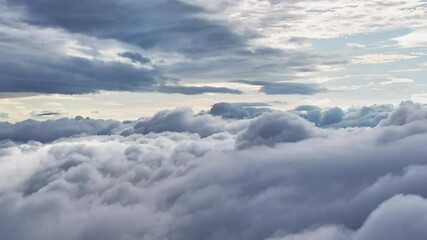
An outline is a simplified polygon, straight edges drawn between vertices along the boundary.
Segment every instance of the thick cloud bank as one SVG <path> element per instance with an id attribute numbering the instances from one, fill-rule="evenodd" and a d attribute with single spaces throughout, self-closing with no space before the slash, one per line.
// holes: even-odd
<path id="1" fill-rule="evenodd" d="M 102 128 L 99 120 L 81 119 L 65 119 L 43 123 L 30 121 L 27 131 L 21 123 L 1 125 L 0 151 L 0 239 L 33 240 L 63 239 L 68 240 L 213 239 L 328 240 L 425 239 L 427 219 L 427 190 L 425 186 L 427 179 L 427 108 L 413 103 L 403 103 L 375 128 L 322 129 L 292 113 L 268 112 L 252 119 L 232 120 L 206 114 L 193 114 L 188 108 L 161 112 L 154 116 L 127 123 L 104 121 Z M 55 128 L 56 121 L 61 121 L 63 128 L 73 130 L 53 131 L 57 137 L 40 138 L 44 143 L 33 141 L 18 143 L 9 140 L 26 141 L 25 134 L 32 132 L 34 141 L 41 134 Z"/>

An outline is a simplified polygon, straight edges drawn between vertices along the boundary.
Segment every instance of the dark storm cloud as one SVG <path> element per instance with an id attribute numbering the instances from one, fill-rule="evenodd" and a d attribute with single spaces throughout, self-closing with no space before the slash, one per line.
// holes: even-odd
<path id="1" fill-rule="evenodd" d="M 74 33 L 81 33 L 105 39 L 115 39 L 141 47 L 142 49 L 159 48 L 165 51 L 180 52 L 195 56 L 202 54 L 211 54 L 218 51 L 233 49 L 243 44 L 243 38 L 231 32 L 228 28 L 217 23 L 202 19 L 195 15 L 206 12 L 199 7 L 190 5 L 178 0 L 152 0 L 140 1 L 132 0 L 128 1 L 102 0 L 87 1 L 81 0 L 49 0 L 38 2 L 27 0 L 8 0 L 9 5 L 24 6 L 28 13 L 27 22 L 41 26 L 62 28 Z"/>
<path id="2" fill-rule="evenodd" d="M 279 95 L 284 94 L 291 95 L 295 94 L 302 95 L 312 95 L 318 93 L 327 91 L 326 89 L 317 84 L 306 83 L 288 82 L 273 82 L 263 81 L 241 80 L 234 81 L 235 82 L 247 84 L 252 85 L 261 86 L 259 91 L 264 93 L 268 95 Z"/>
<path id="3" fill-rule="evenodd" d="M 47 144 L 32 142 L 22 144 L 0 141 L 0 213 L 0 238 L 22 240 L 80 239 L 85 240 L 195 239 L 296 240 L 349 240 L 406 239 L 423 240 L 426 234 L 427 192 L 425 185 L 427 178 L 427 150 L 424 145 L 427 140 L 427 109 L 419 104 L 404 103 L 377 127 L 354 130 L 319 129 L 305 120 L 291 113 L 275 112 L 267 113 L 251 120 L 226 120 L 208 115 L 194 115 L 188 110 L 181 109 L 163 112 L 152 118 L 139 120 L 142 134 L 97 136 L 66 138 Z M 234 124 L 240 125 L 244 122 L 250 122 L 233 133 L 224 129 Z M 253 144 L 243 149 L 235 149 L 236 144 L 244 140 Z M 204 137 L 191 133 L 201 130 L 211 135 Z M 318 137 L 314 132 L 322 132 L 322 137 Z"/>

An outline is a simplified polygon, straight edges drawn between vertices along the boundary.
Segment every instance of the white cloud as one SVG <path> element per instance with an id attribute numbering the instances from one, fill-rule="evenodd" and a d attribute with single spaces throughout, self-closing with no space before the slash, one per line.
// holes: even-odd
<path id="1" fill-rule="evenodd" d="M 365 33 L 388 29 L 395 29 L 401 27 L 412 27 L 422 23 L 425 16 L 425 6 L 421 0 L 402 1 L 394 0 L 385 2 L 379 1 L 374 2 L 359 0 L 354 1 L 346 0 L 335 1 L 331 0 L 313 1 L 290 1 L 250 0 L 236 1 L 224 0 L 207 5 L 205 1 L 195 0 L 185 0 L 190 3 L 205 7 L 217 13 L 217 18 L 229 22 L 235 26 L 237 31 L 243 32 L 253 30 L 263 36 L 251 43 L 255 45 L 265 45 L 282 48 L 295 47 L 291 40 L 292 38 L 317 39 L 334 38 L 349 35 Z M 358 47 L 363 47 L 359 43 Z"/>
<path id="2" fill-rule="evenodd" d="M 412 101 L 418 102 L 420 103 L 427 104 L 427 93 L 416 93 L 418 94 L 413 94 L 411 98 Z"/>
<path id="3" fill-rule="evenodd" d="M 347 43 L 347 47 L 353 50 L 356 50 L 365 48 L 366 46 L 362 44 L 356 43 Z"/>
<path id="4" fill-rule="evenodd" d="M 419 104 L 404 103 L 377 128 L 322 130 L 325 136 L 320 138 L 309 135 L 296 141 L 287 141 L 300 132 L 285 126 L 310 125 L 302 119 L 288 114 L 269 113 L 253 119 L 242 130 L 272 143 L 267 146 L 261 141 L 252 141 L 252 146 L 242 149 L 235 149 L 239 132 L 220 131 L 205 137 L 186 132 L 170 132 L 181 128 L 163 129 L 166 122 L 173 123 L 170 113 L 157 116 L 149 125 L 165 131 L 125 136 L 113 135 L 66 138 L 47 144 L 32 142 L 18 144 L 6 140 L 0 141 L 0 222 L 0 238 L 21 240 L 80 239 L 102 240 L 123 239 L 187 239 L 287 239 L 347 239 L 356 240 L 387 239 L 424 239 L 427 233 L 425 227 L 427 166 L 427 150 L 424 146 L 427 139 L 427 109 Z M 185 125 L 199 130 L 198 121 L 211 123 L 206 117 L 190 120 L 197 123 Z M 179 113 L 177 119 L 187 119 L 186 114 Z M 226 120 L 230 125 L 240 121 Z M 318 131 L 312 125 L 306 129 Z"/>
<path id="5" fill-rule="evenodd" d="M 386 80 L 381 82 L 382 85 L 394 84 L 399 83 L 411 83 L 415 82 L 411 79 L 405 78 L 387 78 Z"/>
<path id="6" fill-rule="evenodd" d="M 394 40 L 398 42 L 401 46 L 406 47 L 420 47 L 427 46 L 427 26 L 422 26 L 424 27 L 420 27 L 414 28 L 412 32 L 406 35 L 395 38 Z"/>
<path id="7" fill-rule="evenodd" d="M 367 55 L 363 55 L 357 56 L 352 59 L 352 63 L 357 64 L 380 64 L 389 63 L 402 60 L 405 60 L 417 58 L 417 56 L 410 55 L 394 54 L 365 54 Z"/>

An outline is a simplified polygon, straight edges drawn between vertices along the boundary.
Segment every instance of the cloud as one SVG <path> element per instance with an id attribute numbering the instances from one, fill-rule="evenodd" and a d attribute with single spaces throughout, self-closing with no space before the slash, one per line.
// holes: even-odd
<path id="1" fill-rule="evenodd" d="M 207 114 L 193 115 L 190 110 L 180 109 L 162 112 L 149 119 L 142 119 L 125 126 L 141 132 L 124 136 L 113 130 L 118 123 L 104 122 L 104 136 L 98 127 L 87 127 L 93 134 L 61 139 L 50 143 L 31 142 L 14 143 L 5 139 L 0 142 L 0 219 L 0 238 L 21 240 L 80 239 L 213 239 L 346 239 L 355 240 L 386 239 L 424 239 L 425 233 L 427 163 L 425 143 L 427 139 L 427 119 L 424 106 L 408 102 L 403 104 L 376 128 L 346 129 L 318 129 L 314 125 L 291 113 L 269 112 L 249 120 L 227 120 Z M 54 132 L 53 121 L 48 121 L 43 124 L 25 123 L 37 127 L 22 129 L 21 133 L 48 134 Z M 91 126 L 92 120 L 79 118 L 74 120 L 84 126 Z M 15 128 L 11 123 L 0 126 L 1 131 Z M 64 126 L 71 125 L 69 118 L 59 122 Z M 248 143 L 244 148 L 235 147 L 240 143 Z M 316 108 L 304 106 L 298 109 L 311 110 Z M 206 135 L 202 137 L 197 132 L 202 132 Z"/>
<path id="2" fill-rule="evenodd" d="M 3 44 L 10 45 L 8 48 L 0 48 L 0 53 L 4 56 L 0 61 L 0 82 L 2 85 L 1 92 L 26 93 L 26 92 L 43 93 L 80 94 L 94 92 L 101 90 L 130 91 L 148 91 L 152 88 L 166 81 L 161 70 L 157 68 L 138 68 L 130 64 L 114 61 L 108 61 L 65 55 L 56 48 L 58 44 L 55 41 L 51 42 L 45 37 L 46 31 L 29 31 L 23 28 L 21 31 L 26 33 L 33 32 L 36 34 L 30 38 L 25 34 L 23 36 L 15 35 L 11 32 L 6 32 L 6 37 L 2 40 Z M 37 47 L 44 44 L 51 44 L 53 48 L 42 50 Z M 51 33 L 55 37 L 56 33 Z M 31 58 L 31 62 L 27 61 Z"/>
<path id="3" fill-rule="evenodd" d="M 9 140 L 21 142 L 25 142 L 31 140 L 43 142 L 49 142 L 61 138 L 65 138 L 78 135 L 109 135 L 114 133 L 114 131 L 119 129 L 123 126 L 120 122 L 112 120 L 99 120 L 87 119 L 80 117 L 76 117 L 75 119 L 63 118 L 56 120 L 50 120 L 41 122 L 33 120 L 27 120 L 13 124 L 14 123 L 0 122 L 0 140 Z"/>
<path id="4" fill-rule="evenodd" d="M 395 111 L 391 113 L 389 117 L 383 121 L 381 123 L 382 126 L 400 126 L 416 121 L 422 121 L 426 119 L 427 117 L 427 112 L 425 108 L 421 104 L 417 104 L 410 101 L 406 102 L 402 102 L 399 107 Z"/>
<path id="5" fill-rule="evenodd" d="M 404 47 L 422 47 L 427 46 L 427 41 L 425 40 L 427 36 L 427 28 L 424 24 L 424 26 L 417 27 L 413 29 L 413 31 L 408 34 L 398 37 L 394 39 L 400 45 Z"/>
<path id="6" fill-rule="evenodd" d="M 271 111 L 271 109 L 267 108 L 251 107 L 255 105 L 260 105 L 260 103 L 246 103 L 248 104 L 242 103 L 232 103 L 234 104 L 228 103 L 223 102 L 221 103 L 217 103 L 212 106 L 208 113 L 214 116 L 221 116 L 222 118 L 229 119 L 246 119 L 253 118 L 259 116 L 264 113 L 267 112 Z M 261 104 L 261 106 L 266 106 L 265 104 Z"/>
<path id="7" fill-rule="evenodd" d="M 269 46 L 276 46 L 286 49 L 289 40 L 297 38 L 308 39 L 328 39 L 392 29 L 407 28 L 413 28 L 424 24 L 423 19 L 426 7 L 422 0 L 405 1 L 393 0 L 386 2 L 368 2 L 361 0 L 354 1 L 346 0 L 335 1 L 331 0 L 316 2 L 304 0 L 300 1 L 268 0 L 262 1 L 253 0 L 243 1 L 222 0 L 211 4 L 207 4 L 203 1 L 199 0 L 184 0 L 187 2 L 195 4 L 217 12 L 218 19 L 225 14 L 229 15 L 228 21 L 245 29 L 258 29 L 259 34 L 262 35 L 262 39 L 254 39 L 255 43 L 262 44 L 269 44 Z M 279 26 L 283 31 L 277 31 Z M 373 11 L 378 13 L 372 16 Z"/>
<path id="8" fill-rule="evenodd" d="M 242 38 L 221 24 L 203 19 L 196 15 L 205 13 L 204 9 L 177 0 L 143 1 L 128 1 L 121 3 L 112 0 L 102 1 L 98 0 L 89 2 L 64 0 L 56 1 L 51 0 L 36 4 L 32 1 L 24 0 L 8 1 L 10 5 L 23 6 L 27 13 L 26 21 L 32 24 L 45 27 L 59 27 L 73 33 L 81 33 L 105 39 L 114 39 L 134 45 L 144 49 L 159 48 L 164 51 L 179 52 L 190 55 L 209 54 L 215 51 L 222 51 L 232 49 L 242 44 Z"/>
<path id="9" fill-rule="evenodd" d="M 354 232 L 341 226 L 326 226 L 318 228 L 314 230 L 309 230 L 293 235 L 287 236 L 283 238 L 274 238 L 274 240 L 297 240 L 302 239 L 309 240 L 336 239 L 363 240 L 386 239 L 396 239 L 396 240 L 411 236 L 411 239 L 422 239 L 426 233 L 425 229 L 421 227 L 426 221 L 425 215 L 427 212 L 427 200 L 418 196 L 412 195 L 398 195 L 382 203 L 371 215 L 361 228 Z M 415 222 L 418 224 L 413 224 Z"/>
<path id="10" fill-rule="evenodd" d="M 242 91 L 235 89 L 228 88 L 224 87 L 219 87 L 203 86 L 199 87 L 191 86 L 176 86 L 166 85 L 162 85 L 157 88 L 157 91 L 165 93 L 178 93 L 190 95 L 200 94 L 207 93 L 216 93 L 237 94 L 242 94 Z"/>
<path id="11" fill-rule="evenodd" d="M 206 137 L 216 133 L 227 132 L 231 131 L 235 133 L 247 125 L 244 121 L 230 122 L 220 118 L 208 114 L 194 115 L 192 110 L 187 108 L 177 108 L 179 109 L 160 111 L 151 118 L 147 118 L 138 120 L 133 123 L 131 128 L 126 129 L 121 133 L 125 135 L 137 133 L 145 134 L 153 132 L 155 133 L 168 132 L 179 132 L 196 133 L 202 137 Z"/>
<path id="12" fill-rule="evenodd" d="M 0 140 L 9 140 L 21 142 L 33 141 L 50 142 L 63 138 L 96 135 L 122 135 L 143 134 L 167 132 L 180 132 L 195 133 L 202 137 L 224 132 L 235 135 L 246 128 L 246 132 L 241 140 L 251 142 L 260 140 L 262 144 L 271 145 L 281 141 L 286 141 L 288 134 L 300 139 L 297 134 L 300 128 L 302 136 L 309 136 L 310 131 L 317 131 L 311 123 L 320 128 L 374 127 L 389 116 L 392 111 L 393 115 L 381 124 L 390 125 L 399 121 L 407 121 L 401 115 L 411 119 L 422 118 L 423 114 L 412 116 L 413 112 L 420 114 L 423 110 L 422 106 L 405 101 L 397 110 L 391 105 L 375 105 L 349 109 L 345 112 L 339 108 L 322 109 L 316 106 L 306 105 L 299 106 L 287 113 L 264 107 L 246 107 L 255 103 L 232 104 L 228 103 L 218 103 L 213 105 L 209 111 L 196 114 L 189 108 L 180 108 L 158 112 L 153 117 L 143 118 L 133 121 L 120 122 L 113 120 L 104 120 L 85 118 L 78 116 L 74 118 L 63 118 L 45 121 L 27 120 L 15 123 L 0 122 L 3 127 L 0 131 Z M 287 134 L 288 128 L 294 128 L 295 132 Z M 251 129 L 247 129 L 248 123 L 252 125 Z M 55 112 L 45 112 L 51 115 Z M 254 139 L 261 135 L 260 139 Z M 245 140 L 246 136 L 250 138 Z"/>
<path id="13" fill-rule="evenodd" d="M 365 48 L 366 46 L 362 44 L 358 43 L 347 43 L 346 45 L 349 49 L 353 50 L 357 50 Z"/>
<path id="14" fill-rule="evenodd" d="M 253 146 L 265 145 L 268 146 L 273 146 L 278 143 L 297 142 L 313 137 L 320 136 L 319 132 L 312 124 L 297 116 L 289 113 L 279 112 L 272 112 L 270 113 L 266 113 L 250 122 L 249 126 L 244 131 L 240 132 L 237 138 L 236 143 L 237 148 L 241 149 Z"/>
<path id="15" fill-rule="evenodd" d="M 42 112 L 44 113 L 39 113 L 35 115 L 37 116 L 52 116 L 61 115 L 61 113 L 55 112 Z"/>
<path id="16" fill-rule="evenodd" d="M 233 82 L 235 82 L 247 84 L 252 85 L 261 86 L 259 91 L 264 93 L 268 95 L 296 94 L 303 95 L 312 95 L 320 92 L 324 92 L 327 90 L 316 84 L 308 83 L 286 82 L 275 82 L 261 81 L 241 80 L 237 80 Z"/>
<path id="17" fill-rule="evenodd" d="M 158 66 L 163 64 L 158 52 L 164 55 L 169 50 L 164 46 L 171 46 L 170 39 L 180 36 L 186 41 L 191 39 L 197 42 L 198 37 L 205 38 L 207 46 L 217 49 L 212 45 L 216 34 L 221 34 L 221 39 L 217 37 L 218 41 L 223 41 L 226 35 L 219 26 L 215 26 L 204 20 L 200 22 L 191 14 L 202 10 L 176 1 L 155 1 L 140 3 L 131 0 L 125 4 L 118 4 L 114 1 L 97 1 L 78 4 L 65 1 L 48 1 L 36 6 L 30 1 L 12 1 L 6 4 L 1 0 L 0 5 L 10 14 L 0 16 L 0 26 L 3 30 L 0 53 L 3 57 L 0 61 L 0 92 L 7 94 L 78 94 L 98 92 L 102 90 L 144 92 L 158 91 L 167 93 L 200 94 L 210 92 L 240 94 L 239 90 L 217 87 L 190 87 L 182 86 L 178 78 L 166 76 L 165 68 Z M 135 41 L 149 41 L 142 38 L 154 37 L 153 43 L 163 45 L 157 38 L 162 37 L 167 43 L 156 53 L 154 58 L 143 57 L 140 52 L 150 54 L 135 42 L 121 42 L 121 38 L 108 35 L 96 36 L 97 31 L 120 31 L 130 35 L 132 25 L 138 32 Z M 165 14 L 169 11 L 177 15 L 180 11 L 182 20 L 174 18 L 161 22 L 159 13 Z M 163 28 L 175 21 L 177 29 L 163 29 L 164 34 L 153 28 L 149 21 L 158 23 L 157 28 Z M 197 54 L 196 43 L 192 43 L 188 54 Z M 131 11 L 124 15 L 117 9 L 122 9 Z M 135 25 L 133 21 L 142 21 L 144 26 Z M 206 32 L 210 37 L 202 37 L 200 31 Z M 186 52 L 179 47 L 171 51 Z M 108 25 L 117 23 L 121 27 Z M 209 50 L 201 47 L 200 52 Z M 144 31 L 154 31 L 153 35 Z M 186 42 L 182 47 L 189 46 Z M 150 49 L 155 46 L 145 46 Z M 75 7 L 66 7 L 70 4 Z"/>
<path id="18" fill-rule="evenodd" d="M 317 126 L 321 128 L 335 128 L 358 127 L 373 127 L 377 126 L 380 122 L 388 117 L 390 113 L 395 110 L 394 106 L 389 104 L 384 104 L 380 105 L 376 105 L 359 107 L 354 107 L 350 108 L 345 111 L 341 109 L 336 107 L 327 109 L 322 109 L 316 106 L 307 105 L 303 105 L 299 106 L 289 112 L 294 113 L 313 123 Z"/>
<path id="19" fill-rule="evenodd" d="M 151 62 L 150 58 L 143 57 L 141 54 L 134 52 L 127 51 L 125 52 L 119 53 L 118 55 L 122 57 L 130 59 L 131 61 L 135 63 L 139 63 L 144 64 L 151 63 Z"/>
<path id="20" fill-rule="evenodd" d="M 410 55 L 394 54 L 366 54 L 368 55 L 363 55 L 354 57 L 352 61 L 355 64 L 382 64 L 389 63 L 397 61 L 412 59 L 417 58 L 417 56 Z"/>
<path id="21" fill-rule="evenodd" d="M 381 82 L 382 85 L 392 84 L 401 83 L 411 83 L 415 82 L 411 79 L 405 78 L 389 78 L 386 80 Z"/>

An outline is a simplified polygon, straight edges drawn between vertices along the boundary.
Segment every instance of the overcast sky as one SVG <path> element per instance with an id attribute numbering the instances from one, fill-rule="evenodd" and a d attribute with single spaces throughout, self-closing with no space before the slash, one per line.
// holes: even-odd
<path id="1" fill-rule="evenodd" d="M 9 121 L 36 118 L 42 119 L 81 115 L 99 118 L 130 119 L 151 115 L 162 109 L 187 106 L 202 110 L 219 101 L 268 103 L 275 109 L 290 109 L 298 105 L 311 104 L 323 107 L 337 106 L 345 107 L 384 103 L 396 104 L 402 100 L 427 101 L 427 86 L 424 79 L 427 69 L 427 2 L 423 0 L 400 1 L 324 0 L 320 1 L 298 0 L 220 0 L 214 1 L 192 0 L 94 0 L 90 1 L 82 0 L 0 0 L 0 118 Z"/>

